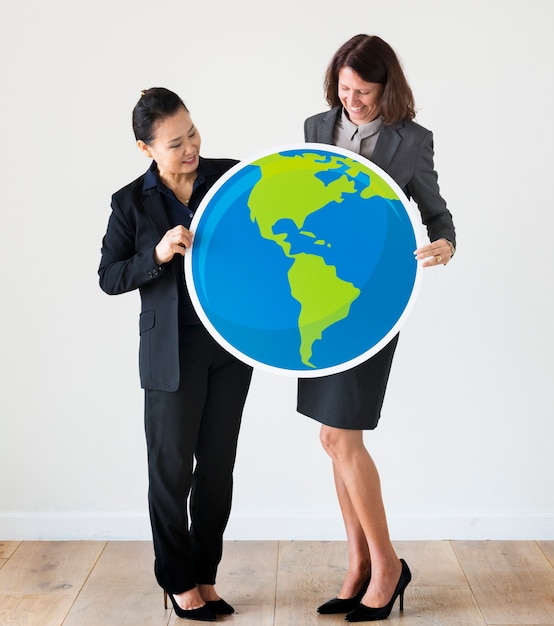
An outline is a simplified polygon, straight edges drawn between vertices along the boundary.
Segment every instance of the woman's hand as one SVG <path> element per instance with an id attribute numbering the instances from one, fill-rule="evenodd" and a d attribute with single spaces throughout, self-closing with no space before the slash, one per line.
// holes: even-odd
<path id="1" fill-rule="evenodd" d="M 425 267 L 441 265 L 446 265 L 452 257 L 454 252 L 454 247 L 450 242 L 445 239 L 439 239 L 418 249 L 414 252 L 416 260 L 424 260 L 422 267 Z"/>
<path id="2" fill-rule="evenodd" d="M 192 247 L 193 237 L 193 233 L 181 225 L 178 225 L 167 232 L 157 245 L 154 252 L 154 256 L 155 262 L 159 265 L 169 262 L 173 258 L 175 254 L 180 254 L 184 256 L 186 248 Z"/>

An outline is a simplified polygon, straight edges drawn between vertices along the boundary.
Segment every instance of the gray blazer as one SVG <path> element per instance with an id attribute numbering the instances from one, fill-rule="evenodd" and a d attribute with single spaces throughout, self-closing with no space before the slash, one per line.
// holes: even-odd
<path id="1" fill-rule="evenodd" d="M 402 189 L 408 198 L 413 198 L 417 205 L 431 241 L 444 238 L 456 245 L 455 232 L 452 216 L 447 208 L 446 203 L 440 194 L 437 173 L 434 168 L 433 136 L 431 132 L 413 121 L 403 121 L 393 125 L 385 125 L 381 128 L 375 149 L 371 160 L 393 178 Z M 325 112 L 312 116 L 305 121 L 304 130 L 306 141 L 333 145 L 333 132 L 337 119 L 341 112 L 341 107 L 337 107 Z"/>

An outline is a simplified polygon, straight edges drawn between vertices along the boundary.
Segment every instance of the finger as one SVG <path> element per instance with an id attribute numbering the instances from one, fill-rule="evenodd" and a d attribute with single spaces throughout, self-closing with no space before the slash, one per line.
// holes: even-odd
<path id="1" fill-rule="evenodd" d="M 191 231 L 188 230 L 183 227 L 179 234 L 178 240 L 180 244 L 185 246 L 186 247 L 191 247 L 193 239 L 193 235 Z"/>
<path id="2" fill-rule="evenodd" d="M 171 247 L 173 254 L 179 254 L 183 256 L 184 256 L 186 251 L 186 247 L 184 245 L 180 244 L 175 244 Z"/>
<path id="3" fill-rule="evenodd" d="M 192 245 L 192 238 L 186 238 L 188 239 L 182 238 L 184 239 L 180 239 L 178 245 L 182 247 L 183 248 L 190 248 Z"/>
<path id="4" fill-rule="evenodd" d="M 416 250 L 414 254 L 417 260 L 428 259 L 426 258 L 431 258 L 435 255 L 431 249 L 419 249 L 421 250 Z"/>
<path id="5" fill-rule="evenodd" d="M 446 264 L 450 259 L 452 255 L 451 254 L 450 248 L 447 244 L 445 245 L 435 243 L 422 247 L 414 252 L 417 260 L 429 259 L 425 266 L 441 264 Z"/>
<path id="6" fill-rule="evenodd" d="M 431 255 L 427 254 L 422 257 L 426 260 L 422 263 L 422 267 L 432 267 L 440 265 L 446 265 L 449 259 L 449 255 L 445 256 L 441 254 Z"/>
<path id="7" fill-rule="evenodd" d="M 426 256 L 431 256 L 434 254 L 433 249 L 434 244 L 428 244 L 426 245 L 421 247 L 415 250 L 414 254 L 425 257 Z"/>
<path id="8" fill-rule="evenodd" d="M 172 246 L 189 247 L 192 245 L 192 237 L 185 235 L 187 234 L 180 233 L 172 238 L 171 243 Z"/>

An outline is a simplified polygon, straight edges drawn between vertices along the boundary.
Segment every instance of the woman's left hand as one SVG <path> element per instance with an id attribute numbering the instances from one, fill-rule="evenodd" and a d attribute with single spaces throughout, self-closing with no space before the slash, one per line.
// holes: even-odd
<path id="1" fill-rule="evenodd" d="M 453 255 L 453 250 L 450 243 L 445 239 L 439 239 L 418 249 L 414 252 L 416 260 L 424 260 L 422 267 L 427 267 L 441 265 L 445 265 L 449 262 Z"/>

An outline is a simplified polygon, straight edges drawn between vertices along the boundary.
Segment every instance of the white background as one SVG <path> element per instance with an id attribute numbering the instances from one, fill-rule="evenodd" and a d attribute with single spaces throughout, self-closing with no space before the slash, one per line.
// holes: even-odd
<path id="1" fill-rule="evenodd" d="M 112 193 L 141 174 L 150 165 L 135 147 L 129 118 L 142 88 L 164 85 L 182 95 L 203 137 L 203 156 L 244 158 L 272 146 L 302 141 L 304 118 L 326 108 L 322 85 L 325 68 L 336 48 L 360 31 L 384 37 L 399 53 L 415 95 L 419 122 L 434 131 L 439 183 L 456 220 L 459 250 L 450 267 L 426 270 L 420 296 L 401 336 L 380 427 L 365 438 L 380 470 L 393 538 L 554 538 L 553 266 L 552 235 L 554 228 L 551 194 L 554 93 L 552 66 L 554 51 L 550 0 L 374 1 L 281 0 L 278 4 L 249 0 L 203 2 L 122 0 L 28 2 L 11 4 L 0 20 L 1 160 L 2 193 L 0 239 L 2 286 L 0 317 L 0 539 L 149 538 L 142 396 L 138 380 L 138 292 L 110 298 L 98 288 L 97 269 Z M 319 425 L 295 412 L 295 380 L 256 371 L 245 411 L 236 471 L 234 507 L 226 539 L 341 539 L 343 534 L 329 462 L 318 441 Z"/>

